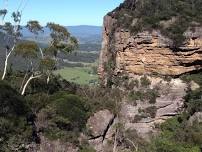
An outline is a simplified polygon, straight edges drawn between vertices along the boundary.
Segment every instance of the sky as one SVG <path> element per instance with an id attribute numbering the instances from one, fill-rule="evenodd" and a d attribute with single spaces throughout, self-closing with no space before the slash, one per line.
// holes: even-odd
<path id="1" fill-rule="evenodd" d="M 2 10 L 6 5 L 8 9 L 10 12 L 17 10 L 20 5 L 20 10 L 23 9 L 22 24 L 25 25 L 27 21 L 32 20 L 37 20 L 43 25 L 44 25 L 48 22 L 52 22 L 60 24 L 65 26 L 80 25 L 92 25 L 101 26 L 103 22 L 103 16 L 107 14 L 110 11 L 117 7 L 121 3 L 125 0 L 9 0 L 8 1 L 7 5 L 5 2 L 7 0 L 0 0 L 0 6 Z M 11 14 L 9 14 L 8 13 L 6 20 L 10 20 L 10 18 Z"/>

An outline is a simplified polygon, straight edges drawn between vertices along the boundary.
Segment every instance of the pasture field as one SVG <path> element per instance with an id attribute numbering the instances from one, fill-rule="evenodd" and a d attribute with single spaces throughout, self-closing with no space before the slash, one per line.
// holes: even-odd
<path id="1" fill-rule="evenodd" d="M 90 85 L 89 84 L 93 85 L 97 84 L 98 78 L 99 77 L 95 74 L 94 73 L 92 68 L 90 67 L 65 67 L 62 69 L 60 69 L 54 72 L 57 75 L 59 75 L 66 80 L 72 82 L 83 85 L 88 85 L 86 84 Z"/>

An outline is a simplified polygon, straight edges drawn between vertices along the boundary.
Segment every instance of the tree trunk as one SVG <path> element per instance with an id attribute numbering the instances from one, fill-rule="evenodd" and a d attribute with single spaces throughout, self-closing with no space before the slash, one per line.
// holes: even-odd
<path id="1" fill-rule="evenodd" d="M 6 58 L 4 64 L 4 69 L 2 77 L 2 80 L 4 80 L 7 73 L 8 60 L 12 52 L 14 51 L 15 45 L 14 45 L 8 54 L 6 52 Z"/>
<path id="2" fill-rule="evenodd" d="M 28 74 L 28 72 L 26 72 L 26 73 L 21 84 L 20 91 L 19 91 L 20 93 L 22 89 L 26 79 Z"/>
<path id="3" fill-rule="evenodd" d="M 41 54 L 42 59 L 44 59 L 44 56 L 43 51 L 40 47 L 39 49 Z"/>
<path id="4" fill-rule="evenodd" d="M 48 75 L 47 78 L 47 84 L 49 84 L 50 79 L 50 75 Z"/>
<path id="5" fill-rule="evenodd" d="M 27 87 L 31 80 L 41 77 L 41 75 L 35 76 L 32 74 L 25 84 L 21 93 L 21 95 L 24 95 Z"/>

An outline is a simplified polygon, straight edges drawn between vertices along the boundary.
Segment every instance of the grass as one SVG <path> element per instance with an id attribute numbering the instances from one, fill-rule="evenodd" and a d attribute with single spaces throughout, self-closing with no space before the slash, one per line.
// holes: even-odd
<path id="1" fill-rule="evenodd" d="M 68 81 L 83 85 L 90 84 L 95 84 L 97 82 L 98 78 L 98 76 L 94 74 L 92 74 L 92 70 L 91 67 L 65 67 L 65 68 L 55 71 L 56 76 L 57 75 L 61 75 L 60 76 Z"/>

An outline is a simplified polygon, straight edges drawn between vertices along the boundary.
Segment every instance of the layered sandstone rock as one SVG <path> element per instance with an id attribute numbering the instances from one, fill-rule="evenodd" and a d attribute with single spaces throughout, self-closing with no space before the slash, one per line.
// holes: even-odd
<path id="1" fill-rule="evenodd" d="M 158 31 L 154 30 L 150 32 L 146 31 L 133 36 L 131 34 L 127 29 L 119 29 L 121 28 L 114 29 L 112 28 L 117 21 L 110 16 L 105 16 L 104 21 L 103 39 L 102 50 L 100 56 L 100 60 L 99 73 L 101 78 L 105 81 L 108 71 L 105 67 L 110 61 L 113 57 L 115 67 L 113 69 L 113 74 L 115 75 L 124 73 L 129 74 L 135 74 L 139 75 L 148 74 L 148 75 L 155 74 L 164 75 L 177 76 L 181 75 L 185 73 L 197 71 L 202 69 L 202 28 L 197 27 L 193 33 L 189 28 L 185 34 L 186 40 L 182 47 L 177 48 L 173 49 L 171 45 L 172 41 L 165 37 Z"/>

